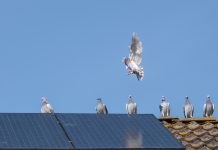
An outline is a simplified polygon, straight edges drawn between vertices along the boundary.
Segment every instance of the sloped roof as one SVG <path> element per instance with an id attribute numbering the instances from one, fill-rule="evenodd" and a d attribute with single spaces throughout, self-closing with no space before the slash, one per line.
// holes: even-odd
<path id="1" fill-rule="evenodd" d="M 150 150 L 154 149 L 167 150 L 171 150 L 184 149 L 181 143 L 177 141 L 169 131 L 152 115 L 137 115 L 115 114 L 106 115 L 94 114 L 72 114 L 60 113 L 52 114 L 30 113 L 0 113 L 0 149 L 84 149 L 132 149 L 139 149 Z"/>
<path id="2" fill-rule="evenodd" d="M 179 140 L 183 143 L 182 144 L 186 147 L 186 150 L 218 150 L 218 121 L 214 118 L 187 118 L 187 119 L 172 117 L 167 117 L 165 118 L 160 118 L 160 120 L 165 127 Z"/>

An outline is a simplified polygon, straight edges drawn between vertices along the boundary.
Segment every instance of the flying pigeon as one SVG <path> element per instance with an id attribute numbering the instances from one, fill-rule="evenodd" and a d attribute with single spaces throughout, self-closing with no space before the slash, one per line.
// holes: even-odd
<path id="1" fill-rule="evenodd" d="M 214 104 L 211 102 L 210 97 L 211 96 L 207 96 L 206 101 L 206 102 L 203 107 L 203 116 L 206 117 L 211 117 L 214 111 Z"/>
<path id="2" fill-rule="evenodd" d="M 165 97 L 163 95 L 162 98 L 160 105 L 159 104 L 160 112 L 162 117 L 166 117 L 170 116 L 170 106 L 169 102 L 167 102 Z"/>
<path id="3" fill-rule="evenodd" d="M 137 34 L 137 33 L 134 32 L 133 35 L 130 47 L 129 48 L 129 54 L 128 58 L 127 56 L 123 58 L 123 62 L 126 66 L 126 68 L 128 72 L 128 74 L 135 74 L 138 80 L 142 80 L 144 76 L 144 72 L 142 67 L 140 66 L 142 59 L 142 44 Z"/>
<path id="4" fill-rule="evenodd" d="M 108 114 L 108 111 L 106 106 L 103 102 L 101 98 L 98 98 L 96 102 L 96 109 L 95 107 L 97 114 Z"/>
<path id="5" fill-rule="evenodd" d="M 43 96 L 42 98 L 42 102 L 41 113 L 54 113 L 54 109 L 52 107 L 48 102 L 46 98 Z"/>
<path id="6" fill-rule="evenodd" d="M 126 110 L 128 114 L 137 114 L 137 106 L 135 102 L 133 101 L 132 96 L 129 96 L 128 99 L 126 106 Z"/>
<path id="7" fill-rule="evenodd" d="M 194 109 L 193 105 L 191 104 L 188 98 L 188 96 L 186 96 L 185 99 L 185 101 L 183 109 L 185 118 L 192 118 L 193 117 Z"/>

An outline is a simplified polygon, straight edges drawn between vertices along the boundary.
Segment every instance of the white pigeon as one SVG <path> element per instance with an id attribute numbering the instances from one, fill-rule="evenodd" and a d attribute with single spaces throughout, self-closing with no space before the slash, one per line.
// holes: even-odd
<path id="1" fill-rule="evenodd" d="M 54 109 L 52 107 L 48 102 L 46 98 L 43 96 L 42 98 L 42 102 L 41 113 L 54 113 Z"/>
<path id="2" fill-rule="evenodd" d="M 132 96 L 129 96 L 128 99 L 126 106 L 127 115 L 128 114 L 137 114 L 137 106 L 135 102 L 133 101 Z"/>
<path id="3" fill-rule="evenodd" d="M 163 95 L 162 98 L 161 102 L 159 106 L 160 112 L 162 117 L 166 117 L 170 116 L 170 103 L 166 101 L 166 99 Z"/>
<path id="4" fill-rule="evenodd" d="M 211 102 L 210 97 L 211 96 L 207 96 L 206 101 L 206 102 L 203 107 L 203 116 L 206 117 L 211 117 L 214 111 L 215 107 L 213 103 Z"/>
<path id="5" fill-rule="evenodd" d="M 185 99 L 184 108 L 183 106 L 184 117 L 187 118 L 192 118 L 193 117 L 194 109 L 193 105 L 191 103 L 188 98 L 188 96 L 186 96 Z"/>
<path id="6" fill-rule="evenodd" d="M 96 113 L 99 114 L 108 114 L 108 111 L 106 106 L 103 102 L 101 98 L 98 98 L 96 102 L 96 106 L 95 110 L 96 108 Z"/>
<path id="7" fill-rule="evenodd" d="M 137 34 L 137 33 L 134 32 L 133 35 L 130 47 L 129 48 L 130 51 L 129 54 L 128 58 L 127 56 L 123 58 L 123 62 L 126 66 L 127 72 L 128 70 L 128 74 L 134 74 L 136 75 L 138 80 L 142 80 L 144 76 L 144 74 L 143 67 L 140 66 L 142 59 L 142 44 Z"/>

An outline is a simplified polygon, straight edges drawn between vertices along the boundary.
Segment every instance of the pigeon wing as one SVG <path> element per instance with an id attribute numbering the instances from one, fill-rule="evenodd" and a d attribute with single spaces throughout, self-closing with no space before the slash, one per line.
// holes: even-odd
<path id="1" fill-rule="evenodd" d="M 137 107 L 136 103 L 134 103 L 135 107 L 135 114 L 137 114 Z"/>
<path id="2" fill-rule="evenodd" d="M 203 109 L 203 116 L 206 117 L 206 104 L 204 104 Z"/>
<path id="3" fill-rule="evenodd" d="M 108 111 L 106 105 L 104 103 L 104 114 L 108 114 Z"/>
<path id="4" fill-rule="evenodd" d="M 192 110 L 191 109 L 192 117 L 193 117 L 194 112 L 194 108 L 192 104 L 191 106 Z"/>
<path id="5" fill-rule="evenodd" d="M 213 103 L 212 105 L 212 109 L 213 107 L 212 113 L 213 113 L 215 109 L 215 105 Z"/>
<path id="6" fill-rule="evenodd" d="M 185 113 L 185 109 L 186 105 L 182 107 L 184 108 L 183 109 L 184 117 L 186 117 Z"/>
<path id="7" fill-rule="evenodd" d="M 43 106 L 41 109 L 41 113 L 45 113 Z"/>
<path id="8" fill-rule="evenodd" d="M 142 44 L 137 34 L 138 33 L 133 33 L 133 35 L 130 47 L 130 52 L 129 56 L 131 60 L 132 60 L 138 65 L 140 65 L 142 60 Z"/>
<path id="9" fill-rule="evenodd" d="M 168 113 L 169 116 L 170 114 L 170 104 L 169 102 L 167 107 Z"/>
<path id="10" fill-rule="evenodd" d="M 161 103 L 159 106 L 160 112 L 162 112 L 163 107 L 162 107 Z"/>
<path id="11" fill-rule="evenodd" d="M 47 107 L 51 113 L 54 113 L 54 110 L 50 104 L 47 104 Z"/>

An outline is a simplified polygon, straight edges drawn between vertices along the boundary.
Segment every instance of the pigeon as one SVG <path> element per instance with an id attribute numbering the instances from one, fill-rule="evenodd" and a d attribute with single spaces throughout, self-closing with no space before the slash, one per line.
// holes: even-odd
<path id="1" fill-rule="evenodd" d="M 129 54 L 128 58 L 127 56 L 123 58 L 123 62 L 126 66 L 127 72 L 128 70 L 128 75 L 133 74 L 135 74 L 138 80 L 142 80 L 144 76 L 144 74 L 143 67 L 140 66 L 142 59 L 142 44 L 137 34 L 137 33 L 134 32 L 133 35 L 130 47 L 129 48 Z"/>
<path id="2" fill-rule="evenodd" d="M 215 106 L 214 105 L 211 101 L 210 98 L 210 96 L 207 96 L 206 101 L 206 102 L 203 107 L 203 116 L 206 117 L 211 117 L 214 111 Z"/>
<path id="3" fill-rule="evenodd" d="M 137 106 L 135 102 L 133 101 L 132 96 L 129 96 L 128 99 L 126 106 L 126 110 L 128 114 L 137 114 Z"/>
<path id="4" fill-rule="evenodd" d="M 168 101 L 167 103 L 165 96 L 162 96 L 162 98 L 161 102 L 159 106 L 161 115 L 162 117 L 166 117 L 170 116 L 170 105 Z"/>
<path id="5" fill-rule="evenodd" d="M 48 102 L 46 98 L 43 96 L 42 98 L 42 102 L 41 113 L 54 113 L 54 109 L 52 107 Z"/>
<path id="6" fill-rule="evenodd" d="M 108 114 L 108 111 L 106 106 L 103 102 L 101 98 L 98 98 L 96 102 L 96 109 L 95 107 L 97 114 Z"/>
<path id="7" fill-rule="evenodd" d="M 184 108 L 183 106 L 184 116 L 186 118 L 192 118 L 193 117 L 194 109 L 193 105 L 191 104 L 188 98 L 188 96 L 186 96 L 185 99 Z"/>

